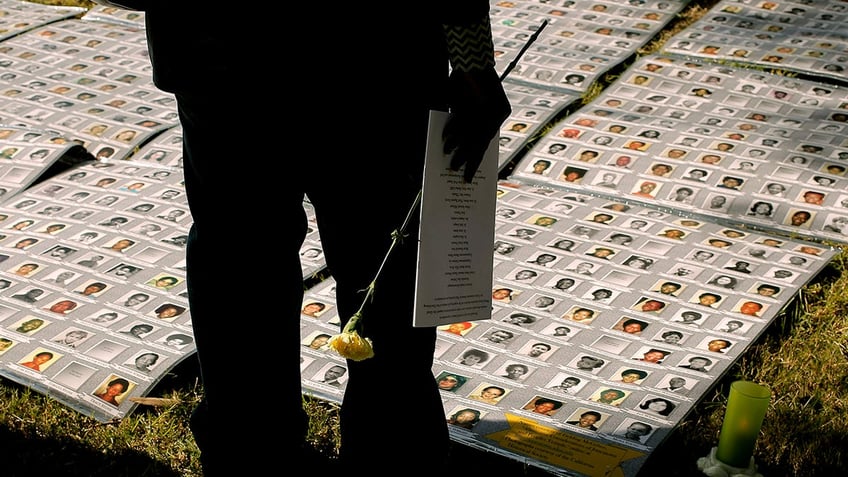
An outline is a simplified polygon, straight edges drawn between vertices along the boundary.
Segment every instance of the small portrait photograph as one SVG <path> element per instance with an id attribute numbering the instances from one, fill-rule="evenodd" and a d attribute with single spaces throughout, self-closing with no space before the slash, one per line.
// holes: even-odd
<path id="1" fill-rule="evenodd" d="M 505 347 L 513 343 L 521 335 L 511 330 L 495 327 L 491 327 L 478 337 L 479 340 L 487 344 L 492 344 Z"/>
<path id="2" fill-rule="evenodd" d="M 301 311 L 301 316 L 306 316 L 312 318 L 318 318 L 331 309 L 333 305 L 330 305 L 324 302 L 315 300 L 308 297 L 302 304 Z"/>
<path id="3" fill-rule="evenodd" d="M 497 368 L 492 375 L 516 381 L 523 381 L 534 372 L 537 368 L 522 362 L 514 361 L 506 361 L 504 364 Z"/>
<path id="4" fill-rule="evenodd" d="M 477 386 L 467 397 L 472 400 L 481 402 L 492 405 L 497 405 L 512 390 L 502 386 L 484 382 Z"/>
<path id="5" fill-rule="evenodd" d="M 619 331 L 636 336 L 641 336 L 644 330 L 648 328 L 650 323 L 646 320 L 626 316 L 622 316 L 612 327 L 613 330 Z"/>
<path id="6" fill-rule="evenodd" d="M 506 256 L 511 255 L 517 250 L 521 248 L 520 246 L 514 243 L 499 240 L 494 242 L 494 251 L 496 254 Z"/>
<path id="7" fill-rule="evenodd" d="M 759 268 L 756 264 L 752 264 L 749 260 L 740 260 L 732 259 L 724 265 L 723 269 L 733 272 L 749 275 Z"/>
<path id="8" fill-rule="evenodd" d="M 823 205 L 827 194 L 823 192 L 815 190 L 802 190 L 796 199 L 797 202 L 804 204 L 819 205 Z"/>
<path id="9" fill-rule="evenodd" d="M 483 368 L 493 357 L 491 353 L 478 348 L 471 347 L 469 346 L 458 355 L 453 361 L 455 363 L 471 367 L 477 369 Z"/>
<path id="10" fill-rule="evenodd" d="M 546 176 L 549 174 L 550 168 L 552 164 L 552 161 L 547 159 L 539 158 L 529 163 L 525 170 L 526 172 L 539 175 Z"/>
<path id="11" fill-rule="evenodd" d="M 624 390 L 613 387 L 600 386 L 599 388 L 592 393 L 588 399 L 597 403 L 617 407 L 630 395 L 632 391 Z"/>
<path id="12" fill-rule="evenodd" d="M 810 245 L 798 245 L 790 250 L 792 251 L 814 256 L 819 256 L 825 251 L 822 248 Z"/>
<path id="13" fill-rule="evenodd" d="M 705 284 L 726 289 L 734 290 L 738 288 L 740 283 L 740 278 L 727 274 L 719 273 L 712 276 Z"/>
<path id="14" fill-rule="evenodd" d="M 525 404 L 521 409 L 546 416 L 553 416 L 564 406 L 562 401 L 543 396 L 536 395 Z"/>
<path id="15" fill-rule="evenodd" d="M 609 417 L 610 415 L 592 409 L 581 407 L 576 410 L 566 419 L 566 423 L 584 431 L 597 431 Z"/>
<path id="16" fill-rule="evenodd" d="M 663 327 L 652 337 L 652 341 L 659 343 L 670 345 L 681 345 L 686 342 L 687 339 L 692 336 L 692 333 L 681 331 L 676 329 Z"/>
<path id="17" fill-rule="evenodd" d="M 592 185 L 600 187 L 612 188 L 613 189 L 617 188 L 622 176 L 623 175 L 607 171 L 606 171 L 596 175 L 592 183 Z"/>
<path id="18" fill-rule="evenodd" d="M 557 298 L 546 294 L 534 293 L 520 306 L 530 308 L 535 312 L 551 312 L 558 305 L 559 301 Z"/>
<path id="19" fill-rule="evenodd" d="M 612 372 L 607 379 L 612 382 L 633 385 L 641 385 L 648 376 L 652 374 L 652 371 L 626 366 L 621 366 Z"/>
<path id="20" fill-rule="evenodd" d="M 149 315 L 153 318 L 168 322 L 172 322 L 182 315 L 186 311 L 187 307 L 173 303 L 163 303 L 155 308 Z"/>
<path id="21" fill-rule="evenodd" d="M 704 223 L 699 221 L 688 218 L 681 218 L 683 219 L 678 219 L 671 222 L 675 225 L 692 229 L 699 229 L 703 227 Z"/>
<path id="22" fill-rule="evenodd" d="M 588 324 L 595 320 L 601 314 L 597 311 L 582 305 L 574 305 L 567 310 L 561 317 L 561 319 L 580 323 L 584 324 Z"/>
<path id="23" fill-rule="evenodd" d="M 741 319 L 731 318 L 724 318 L 718 323 L 714 329 L 715 331 L 723 333 L 729 333 L 739 335 L 743 335 L 751 328 L 752 324 Z"/>
<path id="24" fill-rule="evenodd" d="M 69 327 L 62 331 L 62 332 L 51 338 L 50 342 L 70 348 L 77 348 L 90 338 L 94 336 L 93 332 L 77 327 Z"/>
<path id="25" fill-rule="evenodd" d="M 625 418 L 622 422 L 613 432 L 611 435 L 633 443 L 644 444 L 656 430 L 658 424 L 654 423 L 653 424 L 631 418 Z"/>
<path id="26" fill-rule="evenodd" d="M 172 289 L 176 286 L 182 283 L 186 279 L 169 274 L 158 274 L 144 284 L 163 290 L 167 291 Z"/>
<path id="27" fill-rule="evenodd" d="M 631 310 L 660 315 L 667 307 L 667 302 L 653 297 L 643 296 L 638 299 L 630 308 Z"/>
<path id="28" fill-rule="evenodd" d="M 722 193 L 715 193 L 713 194 L 709 194 L 701 206 L 705 210 L 713 212 L 720 212 L 727 213 L 733 202 L 733 199 Z"/>
<path id="29" fill-rule="evenodd" d="M 562 340 L 566 340 L 578 334 L 582 329 L 557 322 L 549 323 L 544 329 L 540 330 L 540 334 L 553 337 Z"/>
<path id="30" fill-rule="evenodd" d="M 587 256 L 604 260 L 609 260 L 618 253 L 618 250 L 610 247 L 604 246 L 595 246 L 585 253 L 586 257 Z"/>
<path id="31" fill-rule="evenodd" d="M 568 365 L 570 367 L 593 374 L 598 374 L 599 372 L 607 363 L 603 358 L 596 356 L 585 354 L 580 354 L 573 359 Z"/>
<path id="32" fill-rule="evenodd" d="M 507 286 L 498 286 L 492 289 L 492 300 L 496 302 L 505 303 L 510 303 L 524 291 L 522 290 Z"/>
<path id="33" fill-rule="evenodd" d="M 301 259 L 314 262 L 322 260 L 324 254 L 323 249 L 309 245 L 303 247 L 300 251 L 300 255 Z"/>
<path id="34" fill-rule="evenodd" d="M 611 213 L 603 212 L 598 212 L 594 211 L 589 214 L 582 219 L 595 224 L 605 225 L 609 225 L 613 222 L 617 215 Z"/>
<path id="35" fill-rule="evenodd" d="M 560 347 L 547 342 L 535 340 L 530 340 L 517 350 L 518 354 L 545 361 L 551 357 Z"/>
<path id="36" fill-rule="evenodd" d="M 34 351 L 26 355 L 16 363 L 39 373 L 44 371 L 60 359 L 63 355 L 60 353 L 41 347 L 37 347 Z"/>
<path id="37" fill-rule="evenodd" d="M 132 370 L 147 373 L 153 371 L 166 360 L 160 353 L 149 350 L 143 350 L 135 354 L 122 364 Z"/>
<path id="38" fill-rule="evenodd" d="M 726 353 L 735 343 L 734 341 L 726 338 L 711 336 L 707 336 L 701 340 L 695 348 L 715 353 Z"/>
<path id="39" fill-rule="evenodd" d="M 672 355 L 672 351 L 651 346 L 642 346 L 630 359 L 646 363 L 657 364 L 662 364 L 668 356 Z"/>
<path id="40" fill-rule="evenodd" d="M 571 159 L 577 162 L 589 163 L 593 164 L 596 163 L 600 154 L 598 150 L 594 149 L 580 149 Z M 572 168 L 572 170 L 586 171 L 584 169 Z M 568 181 L 567 174 L 563 175 L 567 178 L 564 180 Z M 568 168 L 566 168 L 566 172 L 568 172 Z"/>
<path id="41" fill-rule="evenodd" d="M 540 272 L 523 266 L 513 267 L 511 271 L 501 277 L 501 278 L 518 282 L 529 285 L 536 281 L 544 272 Z"/>
<path id="42" fill-rule="evenodd" d="M 724 299 L 724 295 L 707 290 L 702 289 L 695 292 L 688 301 L 691 303 L 710 308 L 718 308 Z"/>
<path id="43" fill-rule="evenodd" d="M 543 267 L 550 268 L 555 264 L 561 260 L 561 256 L 546 252 L 535 252 L 523 263 L 525 263 Z"/>
<path id="44" fill-rule="evenodd" d="M 687 285 L 681 282 L 663 279 L 659 279 L 648 289 L 651 291 L 657 292 L 663 295 L 672 296 L 679 296 L 687 287 Z"/>
<path id="45" fill-rule="evenodd" d="M 657 383 L 655 387 L 660 390 L 681 395 L 685 395 L 694 388 L 694 387 L 699 381 L 691 377 L 686 376 L 686 377 L 674 374 L 668 373 Z"/>
<path id="46" fill-rule="evenodd" d="M 798 268 L 806 268 L 810 265 L 811 261 L 806 257 L 800 255 L 790 254 L 785 254 L 776 262 Z"/>
<path id="47" fill-rule="evenodd" d="M 618 338 L 610 335 L 602 335 L 592 342 L 591 347 L 594 349 L 603 351 L 614 354 L 619 354 L 625 350 L 632 341 L 630 340 Z"/>
<path id="48" fill-rule="evenodd" d="M 570 395 L 576 395 L 589 381 L 588 379 L 575 376 L 561 372 L 555 376 L 546 384 L 545 388 L 557 393 L 562 393 Z"/>
<path id="49" fill-rule="evenodd" d="M 590 289 L 581 297 L 590 301 L 605 304 L 609 304 L 622 293 L 622 291 L 607 287 L 595 287 Z"/>
<path id="50" fill-rule="evenodd" d="M 672 318 L 670 322 L 698 327 L 710 316 L 709 314 L 699 311 L 688 309 L 679 309 Z"/>
<path id="51" fill-rule="evenodd" d="M 528 241 L 532 241 L 539 231 L 535 229 L 526 227 L 513 227 L 504 234 L 510 237 L 514 237 L 521 240 Z"/>
<path id="52" fill-rule="evenodd" d="M 446 416 L 446 421 L 448 425 L 470 430 L 488 413 L 483 411 L 462 405 L 458 405 L 451 409 Z"/>
<path id="53" fill-rule="evenodd" d="M 91 393 L 96 397 L 118 408 L 136 385 L 137 384 L 125 378 L 112 374 L 107 378 Z"/>
<path id="54" fill-rule="evenodd" d="M 760 297 L 775 298 L 779 297 L 781 293 L 783 288 L 781 286 L 770 283 L 762 282 L 755 282 L 747 291 L 747 293 Z"/>
<path id="55" fill-rule="evenodd" d="M 646 198 L 654 199 L 659 191 L 663 184 L 652 181 L 645 180 L 640 182 L 633 188 L 630 191 L 631 194 L 639 197 Z"/>
<path id="56" fill-rule="evenodd" d="M 711 368 L 716 364 L 716 360 L 702 355 L 693 354 L 689 354 L 684 356 L 677 366 L 679 368 L 686 369 L 703 373 L 708 373 Z"/>
<path id="57" fill-rule="evenodd" d="M 41 253 L 45 257 L 56 260 L 63 260 L 69 258 L 75 254 L 80 250 L 74 248 L 62 245 L 56 245 L 52 247 Z"/>
<path id="58" fill-rule="evenodd" d="M 683 240 L 688 236 L 689 232 L 677 227 L 665 227 L 655 236 L 667 239 L 678 240 Z"/>
<path id="59" fill-rule="evenodd" d="M 816 212 L 805 209 L 791 208 L 782 219 L 781 224 L 800 229 L 809 229 L 816 215 Z"/>
<path id="60" fill-rule="evenodd" d="M 841 235 L 848 235 L 848 216 L 837 214 L 829 214 L 825 220 L 825 224 L 821 227 L 821 231 Z"/>
<path id="61" fill-rule="evenodd" d="M 436 376 L 437 385 L 439 390 L 449 392 L 457 392 L 471 377 L 447 370 L 444 370 L 439 373 Z"/>
<path id="62" fill-rule="evenodd" d="M 141 267 L 124 263 L 119 263 L 119 264 L 109 269 L 106 273 L 111 276 L 119 278 L 123 280 L 127 280 L 143 270 Z"/>
<path id="63" fill-rule="evenodd" d="M 332 362 L 329 362 L 310 378 L 311 381 L 342 389 L 346 383 L 348 378 L 347 369 L 344 365 Z"/>
<path id="64" fill-rule="evenodd" d="M 325 351 L 329 349 L 328 342 L 332 336 L 329 332 L 321 330 L 317 330 L 308 334 L 301 342 L 302 345 L 310 349 L 315 350 Z"/>
<path id="65" fill-rule="evenodd" d="M 565 202 L 557 201 L 552 201 L 541 208 L 544 210 L 552 212 L 558 215 L 568 215 L 573 210 L 574 206 Z"/>
<path id="66" fill-rule="evenodd" d="M 656 416 L 667 418 L 677 407 L 679 403 L 663 397 L 648 394 L 636 407 L 637 410 Z"/>
<path id="67" fill-rule="evenodd" d="M 62 315 L 69 314 L 79 307 L 79 302 L 73 300 L 67 299 L 59 299 L 45 305 L 42 309 L 54 313 Z"/>
<path id="68" fill-rule="evenodd" d="M 459 336 L 464 336 L 467 334 L 473 329 L 478 326 L 479 322 L 467 321 L 462 321 L 438 326 L 437 329 L 442 332 Z"/>
<path id="69" fill-rule="evenodd" d="M 106 290 L 110 289 L 112 285 L 97 279 L 90 279 L 83 282 L 72 290 L 74 294 L 86 297 L 96 298 L 105 292 Z"/>
<path id="70" fill-rule="evenodd" d="M 760 301 L 753 300 L 744 298 L 737 301 L 732 308 L 731 311 L 754 318 L 762 318 L 769 306 L 771 306 Z"/>
<path id="71" fill-rule="evenodd" d="M 559 141 L 554 141 L 549 143 L 540 151 L 544 154 L 557 156 L 561 157 L 565 155 L 565 151 L 567 151 L 568 147 L 566 143 Z M 535 167 L 535 163 L 527 170 L 534 172 Z"/>
<path id="72" fill-rule="evenodd" d="M 571 183 L 577 184 L 581 183 L 584 177 L 588 170 L 584 168 L 580 168 L 572 166 L 567 166 L 559 178 L 559 180 Z"/>
<path id="73" fill-rule="evenodd" d="M 654 265 L 655 261 L 653 258 L 645 256 L 639 255 L 631 255 L 622 262 L 624 266 L 635 269 L 642 270 L 648 270 Z"/>
<path id="74" fill-rule="evenodd" d="M 525 327 L 530 327 L 539 320 L 539 318 L 528 313 L 512 311 L 513 310 L 505 310 L 510 312 L 504 316 L 499 320 L 502 322 L 507 323 L 518 326 Z"/>
<path id="75" fill-rule="evenodd" d="M 597 234 L 599 230 L 595 228 L 590 227 L 583 225 L 575 225 L 568 230 L 567 234 L 578 238 L 585 239 L 593 239 Z"/>

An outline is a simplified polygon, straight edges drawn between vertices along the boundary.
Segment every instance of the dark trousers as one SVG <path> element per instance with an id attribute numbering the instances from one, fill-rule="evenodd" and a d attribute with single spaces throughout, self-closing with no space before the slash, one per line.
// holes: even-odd
<path id="1" fill-rule="evenodd" d="M 303 126 L 288 131 L 281 121 L 268 120 L 256 112 L 256 101 L 244 106 L 212 98 L 177 97 L 184 138 L 184 173 L 193 223 L 187 247 L 187 276 L 191 314 L 206 401 L 193 418 L 192 429 L 201 452 L 205 474 L 215 476 L 230 468 L 259 469 L 279 467 L 283 446 L 303 441 L 308 423 L 303 411 L 300 369 L 300 309 L 303 297 L 303 279 L 298 255 L 307 227 L 303 206 L 304 195 L 313 203 L 329 271 L 336 281 L 338 311 L 344 323 L 361 305 L 364 290 L 372 280 L 421 185 L 427 113 L 427 107 L 367 110 L 346 117 L 357 119 L 338 124 L 324 111 L 294 115 Z M 365 334 L 374 341 L 375 358 L 349 363 L 348 380 L 341 410 L 341 457 L 350 462 L 368 464 L 363 468 L 392 470 L 388 462 L 402 461 L 403 468 L 438 469 L 449 443 L 443 406 L 432 373 L 436 329 L 411 327 L 415 277 L 418 221 L 412 223 L 403 244 L 395 249 L 377 285 L 374 300 L 365 307 Z"/>

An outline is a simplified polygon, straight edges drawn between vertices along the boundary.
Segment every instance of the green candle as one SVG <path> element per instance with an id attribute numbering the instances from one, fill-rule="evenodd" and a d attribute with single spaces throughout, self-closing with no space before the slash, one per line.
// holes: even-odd
<path id="1" fill-rule="evenodd" d="M 735 381 L 731 385 L 725 416 L 719 437 L 716 458 L 723 463 L 732 467 L 745 468 L 749 466 L 755 445 L 769 402 L 771 394 L 769 388 L 749 381 Z"/>

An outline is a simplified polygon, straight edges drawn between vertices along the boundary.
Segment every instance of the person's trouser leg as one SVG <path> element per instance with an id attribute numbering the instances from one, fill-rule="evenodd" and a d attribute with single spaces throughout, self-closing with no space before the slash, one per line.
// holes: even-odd
<path id="1" fill-rule="evenodd" d="M 247 109 L 226 110 L 217 98 L 195 100 L 178 97 L 184 140 L 184 169 L 187 193 L 193 220 L 187 248 L 187 281 L 193 329 L 206 400 L 192 418 L 192 430 L 201 452 L 205 475 L 215 476 L 234 468 L 250 474 L 250 470 L 277 466 L 280 446 L 304 441 L 309 420 L 303 410 L 300 374 L 300 310 L 303 294 L 303 279 L 299 253 L 306 231 L 302 191 L 284 179 L 284 168 L 280 166 L 280 147 L 265 139 L 273 137 L 273 127 L 256 123 L 240 130 L 234 126 L 251 112 Z"/>
<path id="2" fill-rule="evenodd" d="M 402 459 L 404 468 L 439 470 L 449 444 L 444 408 L 432 371 L 436 334 L 435 328 L 413 328 L 412 321 L 417 260 L 418 209 L 402 243 L 395 248 L 378 281 L 373 300 L 364 307 L 364 334 L 373 340 L 375 357 L 360 362 L 348 361 L 348 379 L 340 412 L 341 458 L 349 464 L 361 464 L 370 470 L 397 471 L 397 459 Z M 308 189 L 307 194 L 314 205 L 323 247 L 330 272 L 336 282 L 337 307 L 344 324 L 363 303 L 364 291 L 374 277 L 391 244 L 392 232 L 400 227 L 421 186 L 426 117 L 424 113 L 406 121 L 393 116 L 403 127 L 383 126 L 381 135 L 374 137 L 373 150 L 363 154 L 360 161 L 337 161 L 324 175 L 332 185 L 332 178 L 344 179 L 344 192 L 330 187 Z"/>

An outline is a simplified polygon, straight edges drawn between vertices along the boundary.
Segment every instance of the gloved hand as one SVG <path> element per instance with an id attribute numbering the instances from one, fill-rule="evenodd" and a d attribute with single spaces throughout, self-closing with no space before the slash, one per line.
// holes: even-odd
<path id="1" fill-rule="evenodd" d="M 458 171 L 464 164 L 463 178 L 466 183 L 471 183 L 477 170 L 482 162 L 484 154 L 493 138 L 497 135 L 503 122 L 511 112 L 511 107 L 500 80 L 494 68 L 467 72 L 453 71 L 449 81 L 448 97 L 449 115 L 443 131 L 444 151 L 446 155 L 453 154 L 450 163 L 451 170 Z"/>

